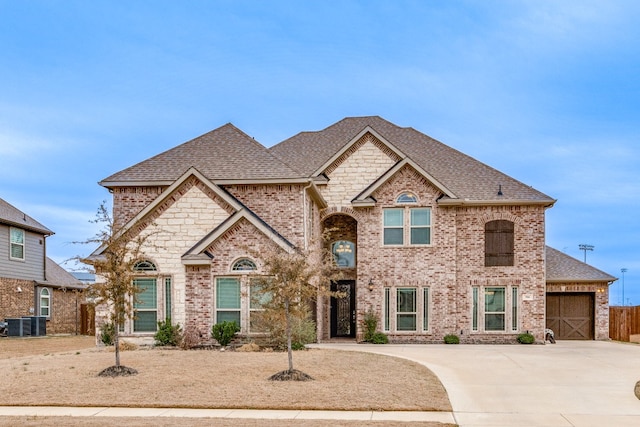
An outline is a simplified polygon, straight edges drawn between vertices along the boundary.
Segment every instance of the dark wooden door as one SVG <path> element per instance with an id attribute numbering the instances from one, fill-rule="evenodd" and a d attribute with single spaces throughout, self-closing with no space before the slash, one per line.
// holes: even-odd
<path id="1" fill-rule="evenodd" d="M 93 305 L 85 304 L 81 304 L 80 307 L 80 335 L 94 335 L 95 331 L 95 311 Z"/>
<path id="2" fill-rule="evenodd" d="M 331 297 L 331 337 L 355 337 L 356 331 L 356 304 L 355 281 L 351 280 L 344 280 L 332 283 L 331 290 L 334 292 L 339 292 L 344 296 L 338 297 Z"/>
<path id="3" fill-rule="evenodd" d="M 594 295 L 591 293 L 548 293 L 546 300 L 546 324 L 548 328 L 553 330 L 556 339 L 565 340 L 594 340 Z"/>

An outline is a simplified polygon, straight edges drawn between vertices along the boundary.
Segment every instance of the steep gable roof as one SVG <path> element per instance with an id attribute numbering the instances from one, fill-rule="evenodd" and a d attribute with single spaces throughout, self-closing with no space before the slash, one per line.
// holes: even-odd
<path id="1" fill-rule="evenodd" d="M 231 124 L 227 124 L 223 126 L 107 177 L 99 183 L 106 187 L 141 185 L 169 185 L 191 168 L 195 168 L 211 181 L 254 181 L 278 179 L 292 179 L 301 178 L 300 173 L 294 171 L 277 158 L 262 145 Z"/>
<path id="2" fill-rule="evenodd" d="M 55 233 L 31 217 L 22 212 L 12 205 L 0 198 L 0 223 L 25 229 L 46 235 L 52 235 Z"/>
<path id="3" fill-rule="evenodd" d="M 548 246 L 546 248 L 546 279 L 548 283 L 569 282 L 611 282 L 618 279 L 600 270 Z"/>
<path id="4" fill-rule="evenodd" d="M 393 151 L 402 153 L 403 157 L 410 159 L 442 187 L 451 191 L 455 197 L 448 196 L 442 199 L 441 204 L 467 203 L 476 201 L 502 203 L 518 203 L 531 202 L 551 205 L 556 201 L 544 194 L 412 128 L 402 128 L 377 116 L 370 117 L 352 117 L 346 118 L 320 131 L 312 132 L 302 132 L 274 146 L 269 150 L 290 166 L 308 177 L 319 173 L 318 169 L 325 165 L 349 144 L 367 127 L 373 129 Z M 503 195 L 497 195 L 500 187 Z"/>

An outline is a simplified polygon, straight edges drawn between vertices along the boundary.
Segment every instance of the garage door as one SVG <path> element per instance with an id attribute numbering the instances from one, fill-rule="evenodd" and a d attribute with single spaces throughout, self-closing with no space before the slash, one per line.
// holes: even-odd
<path id="1" fill-rule="evenodd" d="M 565 340 L 594 340 L 594 293 L 548 293 L 546 300 L 546 323 L 548 328 L 553 330 L 556 339 Z"/>

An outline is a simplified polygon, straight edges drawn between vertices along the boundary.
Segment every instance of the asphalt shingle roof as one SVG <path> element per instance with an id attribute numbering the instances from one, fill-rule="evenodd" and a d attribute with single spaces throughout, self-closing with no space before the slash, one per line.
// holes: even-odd
<path id="1" fill-rule="evenodd" d="M 114 174 L 100 182 L 105 186 L 134 185 L 138 183 L 158 182 L 171 183 L 181 176 L 189 167 L 194 167 L 211 181 L 234 180 L 250 181 L 301 179 L 310 177 L 368 126 L 449 190 L 459 200 L 505 202 L 512 201 L 555 202 L 552 198 L 412 128 L 402 128 L 377 116 L 346 118 L 320 131 L 302 132 L 268 149 L 263 146 L 231 124 L 226 125 Z M 501 185 L 503 196 L 498 196 L 498 190 Z"/>
<path id="2" fill-rule="evenodd" d="M 585 282 L 589 281 L 594 282 L 610 282 L 618 279 L 600 270 L 574 258 L 556 249 L 546 246 L 546 268 L 547 282 L 555 282 L 576 281 Z"/>
<path id="3" fill-rule="evenodd" d="M 77 279 L 70 273 L 65 270 L 48 256 L 46 259 L 46 281 L 41 283 L 46 285 L 64 288 L 77 289 L 84 289 L 87 287 L 84 283 Z"/>
<path id="4" fill-rule="evenodd" d="M 300 178 L 300 174 L 291 169 L 274 156 L 262 145 L 231 124 L 227 124 L 223 126 L 116 173 L 104 179 L 101 184 L 108 187 L 113 184 L 122 185 L 133 182 L 172 182 L 176 180 L 191 167 L 195 168 L 210 180 L 258 180 L 278 178 Z"/>
<path id="5" fill-rule="evenodd" d="M 51 235 L 55 233 L 34 219 L 7 202 L 0 198 L 0 223 L 3 223 L 7 225 L 19 227 L 47 235 Z"/>
<path id="6" fill-rule="evenodd" d="M 369 117 L 348 117 L 319 132 L 302 132 L 269 149 L 289 165 L 308 176 L 315 172 L 343 147 L 363 130 L 369 126 L 453 193 L 458 199 L 507 201 L 512 200 L 526 200 L 555 202 L 552 198 L 418 131 L 412 128 L 402 128 L 377 116 Z M 502 186 L 502 196 L 498 196 L 498 187 Z"/>

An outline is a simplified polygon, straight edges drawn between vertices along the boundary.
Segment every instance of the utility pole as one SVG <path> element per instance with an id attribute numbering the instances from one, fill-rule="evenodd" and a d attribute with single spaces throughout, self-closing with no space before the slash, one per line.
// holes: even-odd
<path id="1" fill-rule="evenodd" d="M 621 268 L 622 278 L 622 305 L 625 306 L 625 273 L 629 270 L 626 268 Z"/>
<path id="2" fill-rule="evenodd" d="M 594 246 L 589 244 L 579 244 L 579 249 L 583 251 L 584 251 L 584 263 L 586 263 L 586 255 L 587 251 L 592 251 L 594 250 Z"/>

